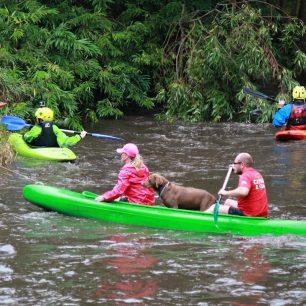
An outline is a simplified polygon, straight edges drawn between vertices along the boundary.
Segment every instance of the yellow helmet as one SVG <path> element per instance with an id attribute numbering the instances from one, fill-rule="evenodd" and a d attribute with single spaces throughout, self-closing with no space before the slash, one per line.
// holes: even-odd
<path id="1" fill-rule="evenodd" d="M 306 91 L 304 86 L 295 86 L 292 93 L 293 99 L 300 99 L 305 100 L 306 98 Z"/>
<path id="2" fill-rule="evenodd" d="M 51 109 L 46 107 L 41 107 L 43 108 L 38 108 L 36 112 L 35 113 L 35 117 L 39 119 L 42 119 L 44 121 L 53 121 L 54 114 L 52 110 Z"/>

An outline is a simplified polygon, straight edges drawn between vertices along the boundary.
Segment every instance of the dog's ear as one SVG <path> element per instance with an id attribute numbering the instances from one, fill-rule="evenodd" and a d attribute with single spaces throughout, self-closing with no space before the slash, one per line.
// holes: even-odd
<path id="1" fill-rule="evenodd" d="M 163 177 L 159 175 L 156 175 L 156 179 L 155 184 L 156 182 L 156 188 L 159 188 L 157 187 L 163 184 Z"/>
<path id="2" fill-rule="evenodd" d="M 154 187 L 155 182 L 156 178 L 155 179 L 156 175 L 157 174 L 153 173 L 149 175 L 147 179 L 148 182 L 151 187 Z"/>
<path id="3" fill-rule="evenodd" d="M 164 176 L 160 176 L 161 180 L 162 180 L 163 184 L 167 183 L 168 181 Z"/>

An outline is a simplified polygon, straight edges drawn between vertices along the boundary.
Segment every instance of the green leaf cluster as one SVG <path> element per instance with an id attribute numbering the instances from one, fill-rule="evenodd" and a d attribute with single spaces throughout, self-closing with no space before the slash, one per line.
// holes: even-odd
<path id="1" fill-rule="evenodd" d="M 94 122 L 103 117 L 120 117 L 123 113 L 122 108 L 134 103 L 141 107 L 150 108 L 154 106 L 153 100 L 148 95 L 150 88 L 150 66 L 157 66 L 160 61 L 162 50 L 151 41 L 146 48 L 150 29 L 145 23 L 135 20 L 146 16 L 146 12 L 124 2 L 115 4 L 110 0 L 90 1 L 46 1 L 27 0 L 23 1 L 3 1 L 0 11 L 0 27 L 1 31 L 0 46 L 0 92 L 3 99 L 19 103 L 11 103 L 10 112 L 19 115 L 31 116 L 35 108 L 39 106 L 40 100 L 55 111 L 56 118 L 63 119 L 73 129 L 81 128 L 81 117 Z M 27 101 L 26 105 L 20 106 L 21 101 Z"/>
<path id="2" fill-rule="evenodd" d="M 111 0 L 39 0 L 0 0 L 0 98 L 14 103 L 0 110 L 25 117 L 33 116 L 34 110 L 41 100 L 54 110 L 56 117 L 74 129 L 81 128 L 82 119 L 94 122 L 105 117 L 119 118 L 128 107 L 159 110 L 158 118 L 169 120 L 199 121 L 250 120 L 250 110 L 259 106 L 264 110 L 260 122 L 269 121 L 275 109 L 271 105 L 243 94 L 242 87 L 250 87 L 258 90 L 267 89 L 288 100 L 293 86 L 303 82 L 306 60 L 304 39 L 306 28 L 301 20 L 290 15 L 293 5 L 286 10 L 278 7 L 279 1 L 262 2 L 258 1 L 199 1 L 159 0 L 155 1 Z"/>
<path id="3" fill-rule="evenodd" d="M 159 100 L 167 103 L 166 117 L 173 119 L 197 121 L 203 120 L 216 121 L 238 119 L 242 121 L 250 121 L 250 110 L 260 107 L 264 110 L 258 121 L 268 122 L 275 111 L 275 106 L 245 95 L 241 92 L 243 87 L 249 87 L 260 90 L 266 89 L 275 91 L 277 96 L 284 98 L 289 102 L 292 89 L 298 83 L 303 81 L 303 73 L 306 62 L 303 40 L 306 28 L 304 23 L 297 18 L 291 17 L 273 5 L 264 8 L 259 2 L 244 2 L 237 4 L 225 1 L 206 13 L 196 14 L 192 11 L 188 11 L 187 6 L 182 6 L 181 17 L 174 26 L 171 36 L 179 37 L 167 51 L 167 57 L 173 60 L 172 64 L 176 69 L 176 76 L 165 85 L 157 96 Z"/>

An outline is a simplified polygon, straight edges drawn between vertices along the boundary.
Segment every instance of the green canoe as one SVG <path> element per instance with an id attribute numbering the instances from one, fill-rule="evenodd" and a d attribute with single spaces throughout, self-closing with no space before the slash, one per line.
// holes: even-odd
<path id="1" fill-rule="evenodd" d="M 242 235 L 266 235 L 264 234 L 279 235 L 289 234 L 298 235 L 306 235 L 306 221 L 275 219 L 256 218 L 224 215 L 219 215 L 217 227 L 214 223 L 214 219 L 212 214 L 195 211 L 173 209 L 157 206 L 149 206 L 120 202 L 113 202 L 109 203 L 97 202 L 86 194 L 76 192 L 65 189 L 42 185 L 26 185 L 23 190 L 23 196 L 30 202 L 45 209 L 76 217 L 89 218 L 103 221 L 165 229 L 197 232 L 228 233 Z"/>
<path id="2" fill-rule="evenodd" d="M 67 148 L 49 147 L 30 147 L 23 139 L 22 135 L 18 133 L 12 133 L 9 138 L 9 141 L 14 151 L 21 156 L 29 157 L 43 160 L 60 161 L 72 161 L 76 159 L 74 152 Z"/>

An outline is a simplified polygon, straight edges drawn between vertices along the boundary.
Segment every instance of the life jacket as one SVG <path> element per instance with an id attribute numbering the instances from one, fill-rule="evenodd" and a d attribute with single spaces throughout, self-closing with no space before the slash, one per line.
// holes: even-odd
<path id="1" fill-rule="evenodd" d="M 306 130 L 306 105 L 304 104 L 299 105 L 295 104 L 292 104 L 291 110 L 289 118 L 287 122 L 287 129 L 300 130 Z"/>
<path id="2" fill-rule="evenodd" d="M 45 121 L 38 124 L 41 126 L 41 130 L 42 128 L 40 135 L 31 142 L 31 146 L 48 147 L 59 147 L 57 140 L 57 138 L 53 130 L 53 123 L 48 121 Z"/>

